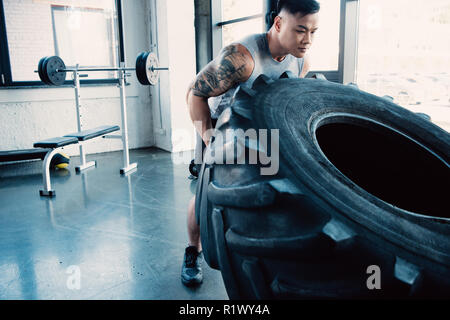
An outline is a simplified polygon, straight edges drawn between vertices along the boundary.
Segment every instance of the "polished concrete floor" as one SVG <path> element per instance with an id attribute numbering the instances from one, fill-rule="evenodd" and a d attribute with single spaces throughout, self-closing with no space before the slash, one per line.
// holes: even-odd
<path id="1" fill-rule="evenodd" d="M 209 268 L 204 262 L 204 284 L 197 288 L 188 288 L 181 285 L 180 274 L 184 250 L 187 243 L 186 218 L 187 205 L 195 190 L 196 181 L 188 180 L 187 164 L 178 164 L 170 153 L 151 148 L 131 151 L 131 160 L 138 163 L 137 171 L 127 176 L 120 176 L 119 172 L 122 162 L 122 152 L 115 152 L 87 156 L 88 160 L 97 160 L 97 167 L 88 170 L 81 174 L 75 174 L 74 168 L 80 158 L 72 158 L 69 170 L 59 170 L 52 172 L 52 182 L 57 196 L 51 199 L 41 198 L 38 192 L 42 185 L 41 170 L 41 161 L 10 165 L 0 165 L 0 299 L 228 299 L 220 272 Z"/>

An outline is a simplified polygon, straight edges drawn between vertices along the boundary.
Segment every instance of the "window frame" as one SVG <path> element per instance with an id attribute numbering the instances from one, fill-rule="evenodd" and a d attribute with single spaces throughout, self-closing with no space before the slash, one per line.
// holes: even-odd
<path id="1" fill-rule="evenodd" d="M 307 77 L 315 73 L 322 73 L 330 81 L 341 83 L 354 82 L 356 77 L 356 69 L 358 26 L 358 16 L 359 0 L 340 0 L 340 14 L 339 37 L 338 70 L 310 70 Z M 210 0 L 211 8 L 211 39 L 212 53 L 213 57 L 217 56 L 222 48 L 222 26 L 225 25 L 245 21 L 263 16 L 267 16 L 274 4 L 271 0 L 260 0 L 265 1 L 264 5 L 265 11 L 262 15 L 248 16 L 238 18 L 226 21 L 222 21 L 222 0 Z M 356 3 L 356 6 L 350 5 L 350 3 Z"/>
<path id="2" fill-rule="evenodd" d="M 259 0 L 264 2 L 264 8 L 266 12 L 259 14 L 249 16 L 245 16 L 229 20 L 223 21 L 222 18 L 222 0 L 211 0 L 211 34 L 212 54 L 215 58 L 219 53 L 223 46 L 222 37 L 222 26 L 247 21 L 260 18 L 264 18 L 268 10 L 267 0 Z"/>
<path id="3" fill-rule="evenodd" d="M 41 81 L 12 81 L 12 75 L 10 57 L 6 26 L 6 20 L 3 3 L 3 0 L 0 0 L 0 88 L 32 88 L 49 87 Z M 118 50 L 117 54 L 119 61 L 119 65 L 124 63 L 124 42 L 122 20 L 122 0 L 115 0 L 116 12 L 117 12 Z M 93 80 L 80 80 L 80 85 L 114 84 L 112 85 L 118 84 L 118 79 L 95 79 Z M 63 85 L 57 87 L 73 87 L 73 80 L 66 80 Z"/>

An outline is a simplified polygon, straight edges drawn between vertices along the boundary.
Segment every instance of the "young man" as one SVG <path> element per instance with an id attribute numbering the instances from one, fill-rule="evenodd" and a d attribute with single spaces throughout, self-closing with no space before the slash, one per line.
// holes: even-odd
<path id="1" fill-rule="evenodd" d="M 259 75 L 263 74 L 277 80 L 283 72 L 290 71 L 302 78 L 309 72 L 309 60 L 305 55 L 313 42 L 314 34 L 318 27 L 318 12 L 320 7 L 316 0 L 279 0 L 277 6 L 277 15 L 271 28 L 267 33 L 252 35 L 223 48 L 218 57 L 213 60 L 198 73 L 188 91 L 187 101 L 191 118 L 194 123 L 198 132 L 206 145 L 209 143 L 212 120 L 217 118 L 227 105 L 235 90 L 238 85 L 251 87 L 254 81 Z M 186 285 L 196 285 L 202 283 L 202 272 L 201 268 L 202 258 L 199 226 L 196 221 L 195 212 L 195 196 L 190 202 L 188 208 L 188 224 L 189 245 L 186 249 L 181 274 L 182 283 Z"/>

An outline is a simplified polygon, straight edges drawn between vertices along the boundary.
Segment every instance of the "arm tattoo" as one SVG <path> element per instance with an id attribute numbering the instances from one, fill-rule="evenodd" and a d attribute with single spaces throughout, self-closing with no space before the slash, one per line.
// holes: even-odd
<path id="1" fill-rule="evenodd" d="M 248 62 L 245 56 L 242 52 L 239 52 L 236 45 L 231 45 L 224 48 L 215 62 L 211 63 L 197 75 L 197 77 L 193 87 L 193 94 L 200 97 L 209 97 L 218 95 L 223 93 L 232 87 L 238 81 L 243 78 L 245 70 L 248 64 Z"/>

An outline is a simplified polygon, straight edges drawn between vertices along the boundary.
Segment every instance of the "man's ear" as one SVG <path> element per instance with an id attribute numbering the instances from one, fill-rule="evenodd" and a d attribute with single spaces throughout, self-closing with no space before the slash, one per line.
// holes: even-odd
<path id="1" fill-rule="evenodd" d="M 279 32 L 280 32 L 282 22 L 282 18 L 281 17 L 277 15 L 274 19 L 274 24 L 273 24 L 275 28 L 276 31 Z"/>

